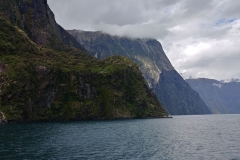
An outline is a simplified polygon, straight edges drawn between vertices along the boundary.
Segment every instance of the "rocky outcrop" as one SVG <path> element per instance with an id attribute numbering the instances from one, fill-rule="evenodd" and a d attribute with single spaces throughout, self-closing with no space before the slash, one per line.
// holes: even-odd
<path id="1" fill-rule="evenodd" d="M 42 47 L 61 48 L 62 45 L 69 45 L 77 48 L 83 51 L 85 51 L 84 47 L 83 47 L 67 32 L 60 26 L 56 23 L 53 12 L 52 12 L 47 4 L 47 0 L 13 0 L 9 1 L 5 0 L 0 0 L 0 10 L 1 16 L 9 21 L 14 25 L 18 26 L 21 29 L 25 31 L 30 39 L 34 42 L 39 46 Z"/>
<path id="2" fill-rule="evenodd" d="M 213 113 L 218 114 L 239 114 L 240 112 L 240 83 L 238 82 L 232 82 L 230 81 L 226 83 L 212 79 L 200 78 L 198 79 L 188 79 L 186 80 L 193 89 L 197 91 L 205 102 L 209 107 Z"/>
<path id="3" fill-rule="evenodd" d="M 103 59 L 107 57 L 115 55 L 119 55 L 124 56 L 129 58 L 139 65 L 141 71 L 150 88 L 155 92 L 159 100 L 167 110 L 169 114 L 206 114 L 211 113 L 207 106 L 197 93 L 193 90 L 191 88 L 176 71 L 171 64 L 164 52 L 161 45 L 157 40 L 153 39 L 134 39 L 123 37 L 113 36 L 100 32 L 89 32 L 74 30 L 67 31 L 74 36 L 78 41 L 82 45 L 86 48 L 89 53 L 99 59 Z"/>
<path id="4" fill-rule="evenodd" d="M 7 121 L 5 116 L 3 112 L 1 110 L 0 113 L 0 124 L 4 124 L 9 122 Z"/>

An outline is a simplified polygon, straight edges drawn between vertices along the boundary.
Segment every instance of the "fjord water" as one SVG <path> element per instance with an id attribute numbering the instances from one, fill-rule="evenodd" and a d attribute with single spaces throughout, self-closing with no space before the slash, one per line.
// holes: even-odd
<path id="1" fill-rule="evenodd" d="M 128 120 L 96 121 L 66 122 L 12 124 L 0 125 L 0 159 L 177 159 L 175 160 L 184 159 L 240 159 L 240 115 L 195 115 L 193 116 L 175 116 L 171 119 L 140 119 Z"/>

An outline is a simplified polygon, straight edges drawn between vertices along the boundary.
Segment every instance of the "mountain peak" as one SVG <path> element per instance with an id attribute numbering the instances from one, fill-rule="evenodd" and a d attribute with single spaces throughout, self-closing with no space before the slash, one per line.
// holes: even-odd
<path id="1" fill-rule="evenodd" d="M 85 51 L 84 47 L 83 47 L 67 32 L 60 26 L 56 23 L 55 18 L 53 13 L 50 9 L 47 3 L 47 0 L 10 0 L 12 1 L 4 0 L 0 0 L 1 9 L 0 12 L 3 18 L 7 20 L 13 25 L 17 26 L 26 32 L 29 38 L 39 46 L 42 47 L 47 47 L 56 48 L 62 45 L 69 45 L 79 49 Z"/>

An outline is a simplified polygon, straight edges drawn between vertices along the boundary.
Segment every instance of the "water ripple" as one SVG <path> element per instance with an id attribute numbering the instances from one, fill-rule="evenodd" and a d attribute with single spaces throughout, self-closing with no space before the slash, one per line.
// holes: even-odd
<path id="1" fill-rule="evenodd" d="M 49 159 L 51 160 L 60 159 L 138 159 L 142 160 L 157 159 L 170 160 L 215 159 L 240 159 L 240 124 L 240 115 L 203 115 L 199 116 L 176 116 L 171 119 L 152 119 L 130 120 L 102 121 L 69 122 L 57 123 L 36 123 L 16 124 L 0 125 L 0 151 L 1 159 Z"/>

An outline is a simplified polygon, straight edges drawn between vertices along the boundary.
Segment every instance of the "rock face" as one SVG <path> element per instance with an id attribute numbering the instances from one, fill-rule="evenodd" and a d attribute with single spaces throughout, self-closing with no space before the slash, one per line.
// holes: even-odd
<path id="1" fill-rule="evenodd" d="M 193 89 L 197 91 L 205 102 L 209 107 L 213 113 L 218 114 L 239 114 L 240 112 L 240 83 L 238 82 L 231 82 L 225 83 L 212 79 L 198 78 L 200 79 L 188 79 L 186 80 L 190 85 Z"/>
<path id="2" fill-rule="evenodd" d="M 117 55 L 128 57 L 139 65 L 141 71 L 149 86 L 156 94 L 159 100 L 167 110 L 169 114 L 206 114 L 211 113 L 206 104 L 201 99 L 197 92 L 191 89 L 191 88 L 174 69 L 164 52 L 161 45 L 157 40 L 153 39 L 134 39 L 123 37 L 112 36 L 101 32 L 88 32 L 76 30 L 69 30 L 68 32 L 75 37 L 80 44 L 85 47 L 88 52 L 93 56 L 99 59 L 103 59 L 110 56 Z"/>
<path id="3" fill-rule="evenodd" d="M 47 121 L 58 120 L 81 119 L 100 119 L 133 118 L 164 117 L 168 115 L 165 110 L 158 100 L 156 96 L 150 89 L 141 74 L 137 65 L 127 58 L 116 56 L 100 61 L 86 53 L 83 48 L 82 50 L 76 49 L 71 37 L 66 31 L 55 24 L 52 13 L 49 9 L 45 0 L 12 0 L 10 1 L 0 0 L 0 51 L 0 119 L 2 124 L 3 121 Z M 31 23 L 25 23 L 29 17 Z M 67 42 L 74 47 L 66 46 Z M 52 42 L 51 37 L 55 37 Z"/>
<path id="4" fill-rule="evenodd" d="M 41 47 L 51 47 L 58 48 L 64 45 L 68 45 L 73 46 L 81 50 L 85 51 L 84 47 L 83 47 L 67 32 L 60 26 L 56 23 L 53 12 L 52 12 L 47 4 L 47 0 L 14 0 L 8 1 L 4 0 L 0 0 L 0 11 L 1 15 L 13 24 L 17 26 L 26 33 L 31 40 Z"/>
<path id="5" fill-rule="evenodd" d="M 107 34 L 100 32 L 88 32 L 76 30 L 67 31 L 71 34 L 76 38 L 78 42 L 84 46 L 91 55 L 101 60 L 114 55 L 119 55 L 127 57 L 131 59 L 139 65 L 143 74 L 148 82 L 150 86 L 158 83 L 159 77 L 162 70 L 170 71 L 174 69 L 164 52 L 160 43 L 153 39 L 132 39 L 123 37 L 111 36 Z"/>
<path id="6" fill-rule="evenodd" d="M 9 122 L 7 121 L 5 116 L 3 112 L 0 111 L 0 124 L 4 124 Z"/>

